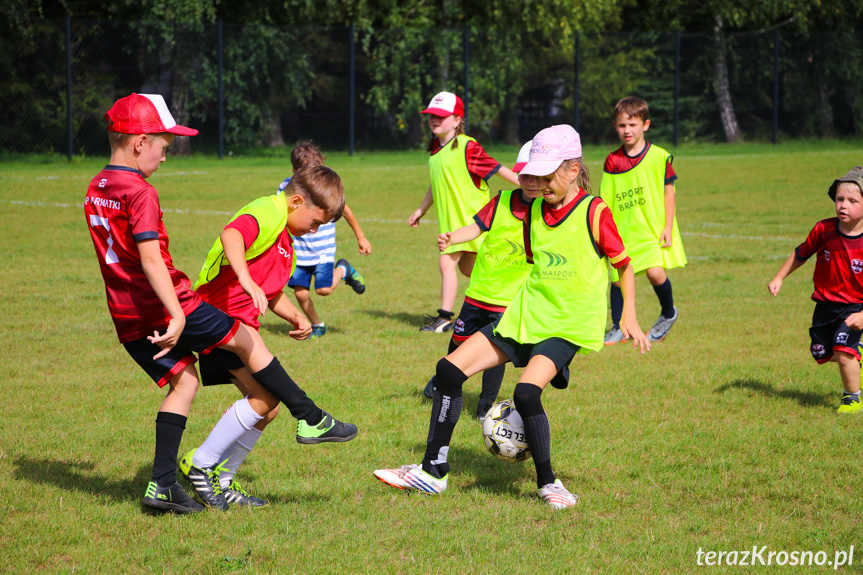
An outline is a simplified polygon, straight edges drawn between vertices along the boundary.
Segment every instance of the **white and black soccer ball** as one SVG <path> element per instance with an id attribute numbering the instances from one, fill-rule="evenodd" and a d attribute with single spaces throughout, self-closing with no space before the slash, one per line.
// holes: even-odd
<path id="1" fill-rule="evenodd" d="M 511 462 L 523 461 L 531 457 L 527 443 L 522 419 L 513 404 L 512 399 L 507 399 L 492 406 L 483 420 L 482 427 L 485 445 L 492 454 L 501 459 Z"/>

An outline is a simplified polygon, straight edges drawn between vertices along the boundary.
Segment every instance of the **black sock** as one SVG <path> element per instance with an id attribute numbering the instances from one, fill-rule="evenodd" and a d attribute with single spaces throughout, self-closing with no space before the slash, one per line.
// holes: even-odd
<path id="1" fill-rule="evenodd" d="M 452 311 L 448 311 L 443 309 L 438 309 L 437 312 L 439 317 L 448 320 L 452 320 L 454 314 Z"/>
<path id="2" fill-rule="evenodd" d="M 321 422 L 324 416 L 323 412 L 291 378 L 281 365 L 278 359 L 274 357 L 271 363 L 263 369 L 252 375 L 260 384 L 279 399 L 290 411 L 293 417 L 299 420 L 305 420 L 310 426 Z"/>
<path id="3" fill-rule="evenodd" d="M 501 386 L 505 371 L 505 364 L 501 364 L 484 371 L 482 377 L 482 387 L 479 400 L 480 404 L 487 403 L 493 403 L 497 397 Z"/>
<path id="4" fill-rule="evenodd" d="M 526 439 L 536 468 L 538 489 L 556 480 L 550 462 L 550 428 L 547 416 L 541 403 L 542 389 L 536 385 L 521 382 L 516 385 L 514 393 L 514 405 L 524 421 Z"/>
<path id="5" fill-rule="evenodd" d="M 673 297 L 672 286 L 669 279 L 667 279 L 663 284 L 656 286 L 652 286 L 659 300 L 661 307 L 661 315 L 667 318 L 670 318 L 674 316 L 674 301 Z"/>
<path id="6" fill-rule="evenodd" d="M 155 453 L 153 467 L 152 479 L 159 487 L 168 487 L 176 483 L 177 456 L 187 419 L 185 416 L 169 412 L 159 411 L 156 420 L 156 432 Z"/>
<path id="7" fill-rule="evenodd" d="M 610 301 L 611 315 L 614 328 L 619 329 L 624 303 L 621 287 L 612 284 L 610 288 Z"/>
<path id="8" fill-rule="evenodd" d="M 456 424 L 459 418 L 462 406 L 462 386 L 467 377 L 462 371 L 448 360 L 444 358 L 437 363 L 436 378 L 436 387 L 430 420 L 426 452 L 422 462 L 423 470 L 438 477 L 444 477 L 449 472 L 449 465 L 447 461 L 448 447 Z"/>

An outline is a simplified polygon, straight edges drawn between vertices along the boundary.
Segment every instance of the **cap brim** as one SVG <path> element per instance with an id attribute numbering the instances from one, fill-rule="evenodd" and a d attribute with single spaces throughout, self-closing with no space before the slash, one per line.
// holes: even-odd
<path id="1" fill-rule="evenodd" d="M 513 166 L 512 171 L 516 173 L 520 173 L 524 168 L 526 166 L 527 162 L 520 162 L 518 163 L 517 163 Z"/>
<path id="2" fill-rule="evenodd" d="M 176 125 L 165 132 L 181 136 L 193 136 L 198 135 L 199 131 L 198 130 L 179 125 Z"/>
<path id="3" fill-rule="evenodd" d="M 551 160 L 549 161 L 529 161 L 521 171 L 520 174 L 523 175 L 546 176 L 555 172 L 563 162 L 563 160 Z"/>
<path id="4" fill-rule="evenodd" d="M 449 116 L 454 114 L 454 112 L 438 108 L 427 108 L 420 113 L 425 114 L 431 114 L 436 116 L 445 117 Z"/>

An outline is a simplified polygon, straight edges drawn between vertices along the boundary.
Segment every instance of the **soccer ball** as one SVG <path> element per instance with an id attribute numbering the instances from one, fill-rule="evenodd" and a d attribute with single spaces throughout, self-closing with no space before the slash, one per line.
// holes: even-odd
<path id="1" fill-rule="evenodd" d="M 492 454 L 501 459 L 511 462 L 523 461 L 531 457 L 526 440 L 522 418 L 515 408 L 511 399 L 507 399 L 492 406 L 483 420 L 482 427 L 485 445 Z"/>

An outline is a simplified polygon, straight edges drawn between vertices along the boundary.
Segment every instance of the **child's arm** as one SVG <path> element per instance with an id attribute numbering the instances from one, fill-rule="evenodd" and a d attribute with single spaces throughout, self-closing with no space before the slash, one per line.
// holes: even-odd
<path id="1" fill-rule="evenodd" d="M 783 283 L 784 279 L 793 272 L 802 266 L 806 262 L 797 259 L 796 252 L 793 252 L 784 263 L 776 274 L 772 281 L 768 284 L 768 288 L 771 294 L 775 296 L 778 295 Z"/>
<path id="2" fill-rule="evenodd" d="M 499 176 L 514 184 L 517 187 L 519 187 L 518 177 L 512 170 L 502 165 L 496 173 Z"/>
<path id="3" fill-rule="evenodd" d="M 366 238 L 358 222 L 349 207 L 345 204 L 343 215 L 348 224 L 352 228 L 358 243 L 360 255 L 368 255 L 372 252 L 372 247 L 370 243 Z"/>
<path id="4" fill-rule="evenodd" d="M 620 280 L 620 285 L 624 301 L 624 305 L 620 324 L 620 328 L 623 333 L 625 339 L 633 337 L 633 348 L 640 348 L 641 354 L 646 351 L 650 351 L 650 343 L 640 327 L 636 318 L 635 301 L 635 283 L 632 265 L 628 262 L 624 267 L 618 269 Z"/>
<path id="5" fill-rule="evenodd" d="M 674 185 L 673 182 L 665 185 L 664 191 L 665 225 L 660 237 L 661 248 L 667 248 L 672 246 L 672 237 L 673 225 L 675 214 L 675 196 Z"/>
<path id="6" fill-rule="evenodd" d="M 163 349 L 153 357 L 157 359 L 168 353 L 176 344 L 185 326 L 185 315 L 180 304 L 166 265 L 162 257 L 159 242 L 155 239 L 141 241 L 137 243 L 143 270 L 151 286 L 162 304 L 168 312 L 171 318 L 164 334 L 160 336 L 157 331 L 146 339 L 158 345 Z"/>
<path id="7" fill-rule="evenodd" d="M 225 256 L 238 279 L 239 284 L 247 294 L 251 297 L 256 308 L 262 316 L 266 314 L 268 303 L 265 293 L 251 278 L 245 256 L 246 249 L 242 233 L 237 229 L 229 227 L 223 230 L 220 236 Z"/>
<path id="8" fill-rule="evenodd" d="M 433 203 L 432 187 L 430 185 L 420 207 L 411 214 L 408 221 L 409 225 L 413 227 L 418 227 L 420 218 L 426 213 Z"/>
<path id="9" fill-rule="evenodd" d="M 312 328 L 311 324 L 307 318 L 299 311 L 283 293 L 279 293 L 273 299 L 269 301 L 269 308 L 278 316 L 294 325 L 295 330 L 289 332 L 289 335 L 296 340 L 304 340 L 311 334 Z"/>
<path id="10" fill-rule="evenodd" d="M 446 232 L 438 236 L 438 245 L 441 252 L 442 252 L 451 245 L 469 242 L 477 238 L 481 235 L 482 231 L 477 223 L 473 223 L 451 232 Z"/>

